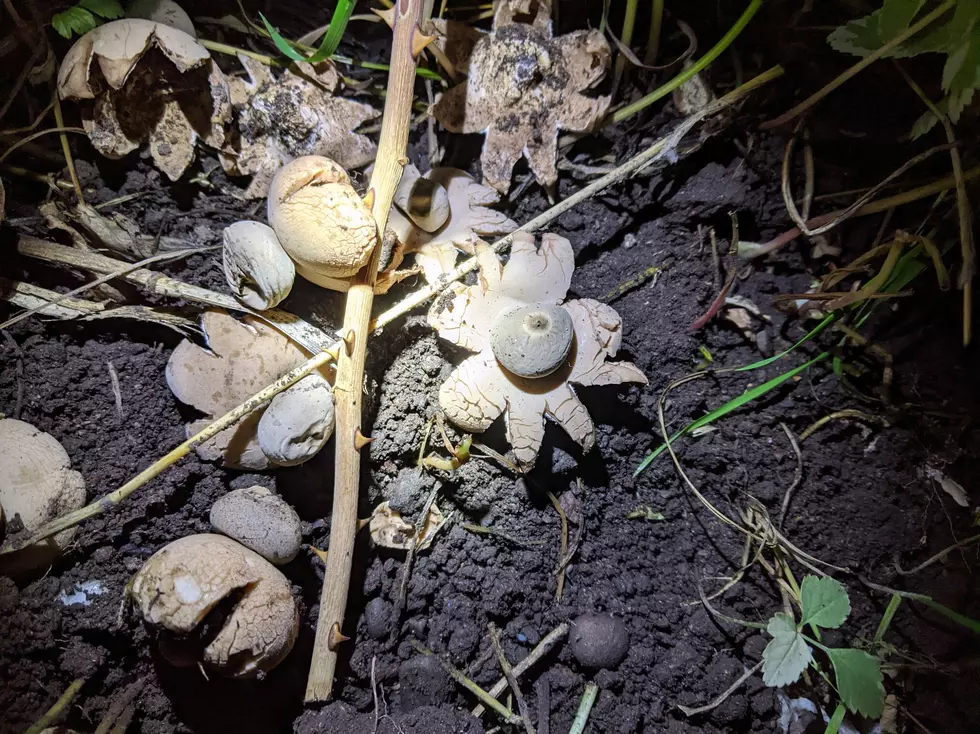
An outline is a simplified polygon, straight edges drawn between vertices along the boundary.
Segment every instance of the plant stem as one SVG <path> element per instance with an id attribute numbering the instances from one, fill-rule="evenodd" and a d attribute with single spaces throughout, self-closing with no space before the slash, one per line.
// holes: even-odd
<path id="1" fill-rule="evenodd" d="M 626 8 L 620 40 L 624 47 L 629 48 L 632 41 L 638 4 L 638 0 L 626 0 Z M 613 89 L 613 96 L 621 81 L 626 67 L 627 59 L 625 55 L 619 54 L 614 68 Z"/>
<path id="2" fill-rule="evenodd" d="M 41 718 L 27 729 L 25 734 L 38 734 L 53 725 L 64 713 L 67 708 L 77 696 L 81 688 L 85 684 L 85 679 L 76 679 L 69 686 L 59 699 L 55 703 Z"/>
<path id="3" fill-rule="evenodd" d="M 599 691 L 598 685 L 592 683 L 587 684 L 578 709 L 568 734 L 583 734 Z"/>
<path id="4" fill-rule="evenodd" d="M 664 0 L 652 0 L 651 21 L 646 51 L 644 58 L 644 64 L 649 66 L 654 64 L 658 55 L 662 30 L 662 24 L 664 8 Z"/>
<path id="5" fill-rule="evenodd" d="M 955 5 L 957 0 L 948 0 L 906 30 L 855 64 L 815 93 L 779 117 L 765 123 L 759 127 L 764 130 L 777 127 L 793 120 L 811 108 L 825 97 L 873 63 L 884 56 L 931 24 L 943 15 Z"/>
<path id="6" fill-rule="evenodd" d="M 617 123 L 641 111 L 654 102 L 662 98 L 684 84 L 709 65 L 723 53 L 734 41 L 748 24 L 762 5 L 762 0 L 752 0 L 750 4 L 738 19 L 717 44 L 691 66 L 652 92 L 633 103 L 611 113 L 602 125 Z"/>
<path id="7" fill-rule="evenodd" d="M 335 476 L 330 538 L 312 661 L 305 696 L 306 702 L 327 700 L 331 697 L 337 660 L 337 646 L 346 608 L 357 523 L 357 509 L 361 458 L 358 440 L 361 430 L 364 371 L 376 277 L 381 248 L 377 246 L 370 262 L 354 279 L 348 292 L 342 330 L 347 348 L 340 353 L 334 390 L 336 418 L 335 437 Z M 383 235 L 396 188 L 402 174 L 410 124 L 417 60 L 412 48 L 418 37 L 423 0 L 403 0 L 396 7 L 389 78 L 378 151 L 368 190 L 379 238 Z"/>
<path id="8" fill-rule="evenodd" d="M 53 89 L 53 104 L 56 126 L 59 130 L 59 135 L 62 149 L 71 180 L 77 197 L 77 201 L 80 206 L 85 204 L 81 186 L 76 171 L 70 149 L 70 145 L 67 136 L 57 88 Z"/>

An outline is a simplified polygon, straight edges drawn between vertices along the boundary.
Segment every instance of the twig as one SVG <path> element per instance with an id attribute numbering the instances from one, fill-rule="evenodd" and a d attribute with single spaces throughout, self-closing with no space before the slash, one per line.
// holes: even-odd
<path id="1" fill-rule="evenodd" d="M 567 554 L 568 548 L 568 522 L 567 517 L 558 499 L 550 490 L 546 490 L 547 495 L 559 516 L 560 520 L 561 532 L 559 563 L 564 559 Z M 562 599 L 565 579 L 564 566 L 557 572 L 556 579 L 556 600 L 560 602 Z"/>
<path id="2" fill-rule="evenodd" d="M 535 730 L 531 721 L 527 704 L 517 680 L 500 644 L 499 631 L 491 621 L 488 626 L 492 646 L 495 652 L 504 677 L 507 681 L 516 701 L 527 734 L 535 734 Z"/>
<path id="3" fill-rule="evenodd" d="M 419 652 L 425 655 L 434 657 L 453 680 L 479 698 L 485 705 L 496 713 L 508 724 L 520 725 L 523 721 L 509 709 L 499 702 L 493 695 L 482 688 L 449 663 L 415 640 L 410 640 L 410 644 Z"/>
<path id="4" fill-rule="evenodd" d="M 725 281 L 720 290 L 704 314 L 697 319 L 688 326 L 688 331 L 696 331 L 704 327 L 720 311 L 733 284 L 738 271 L 737 267 L 733 265 L 730 268 Z"/>
<path id="5" fill-rule="evenodd" d="M 569 626 L 568 622 L 563 622 L 542 639 L 527 656 L 513 667 L 513 674 L 516 680 L 550 651 L 554 645 L 568 634 Z M 489 690 L 490 695 L 495 699 L 501 695 L 508 687 L 507 679 L 503 677 Z M 471 712 L 473 716 L 478 717 L 486 710 L 482 704 L 475 707 Z"/>
<path id="6" fill-rule="evenodd" d="M 898 46 L 924 29 L 942 16 L 956 4 L 956 0 L 948 0 L 904 31 L 855 64 L 805 100 L 777 118 L 767 122 L 759 127 L 764 130 L 775 128 L 793 120 L 812 107 L 833 91 L 879 59 L 884 57 Z"/>
<path id="7" fill-rule="evenodd" d="M 915 574 L 923 570 L 929 566 L 941 560 L 954 551 L 977 543 L 980 539 L 980 533 L 949 546 L 932 556 L 922 563 L 908 570 L 903 569 L 899 563 L 896 555 L 894 562 L 895 571 L 902 576 L 907 576 Z"/>
<path id="8" fill-rule="evenodd" d="M 347 295 L 342 333 L 347 347 L 339 355 L 334 391 L 335 405 L 335 475 L 330 538 L 313 653 L 305 697 L 306 702 L 327 700 L 331 697 L 337 660 L 337 638 L 342 627 L 347 603 L 357 522 L 357 509 L 361 456 L 360 452 L 363 382 L 374 290 L 381 250 L 380 246 L 376 248 L 367 266 L 354 278 Z M 397 185 L 401 178 L 410 125 L 416 72 L 416 56 L 423 49 L 419 47 L 422 0 L 405 0 L 397 5 L 393 17 L 393 35 L 390 70 L 378 151 L 368 190 L 379 238 L 384 232 Z"/>
<path id="9" fill-rule="evenodd" d="M 39 734 L 46 729 L 54 724 L 66 711 L 78 694 L 85 682 L 85 679 L 76 679 L 69 686 L 62 695 L 48 711 L 39 719 L 26 730 L 25 734 Z"/>
<path id="10" fill-rule="evenodd" d="M 579 705 L 577 712 L 568 734 L 583 734 L 592 709 L 599 692 L 599 687 L 593 683 L 587 684 Z"/>
<path id="11" fill-rule="evenodd" d="M 392 640 L 396 637 L 403 612 L 406 606 L 410 579 L 419 542 L 413 542 L 409 544 L 404 564 L 397 598 L 391 616 L 392 627 L 391 634 Z M 438 483 L 431 491 L 427 498 L 415 527 L 413 537 L 417 539 L 421 538 L 428 520 L 430 510 L 439 490 Z"/>
<path id="12" fill-rule="evenodd" d="M 16 419 L 20 418 L 23 402 L 24 382 L 24 357 L 23 352 L 16 340 L 9 332 L 4 331 L 3 334 L 5 340 L 15 355 L 15 377 L 17 386 L 16 390 L 15 405 L 12 417 Z"/>
<path id="13" fill-rule="evenodd" d="M 780 425 L 784 431 L 791 445 L 796 457 L 796 466 L 793 479 L 790 485 L 786 489 L 782 502 L 780 514 L 777 527 L 782 529 L 785 519 L 793 494 L 798 487 L 802 480 L 803 474 L 803 458 L 799 443 L 789 427 L 784 423 L 780 421 Z"/>
<path id="14" fill-rule="evenodd" d="M 85 204 L 83 193 L 77 174 L 71 153 L 70 146 L 66 133 L 62 112 L 58 90 L 56 86 L 52 84 L 52 91 L 53 107 L 56 125 L 60 130 L 59 135 L 62 149 L 71 180 L 76 194 L 79 206 Z"/>
<path id="15" fill-rule="evenodd" d="M 540 677 L 535 684 L 535 692 L 537 696 L 537 734 L 550 734 L 550 685 L 547 677 Z"/>
<path id="16" fill-rule="evenodd" d="M 844 409 L 829 414 L 819 419 L 809 426 L 800 434 L 799 439 L 801 443 L 811 436 L 818 430 L 831 421 L 843 419 L 854 419 L 874 423 L 884 424 L 887 421 L 880 417 L 864 413 L 855 409 Z"/>
<path id="17" fill-rule="evenodd" d="M 677 704 L 678 709 L 687 716 L 690 717 L 706 713 L 716 708 L 720 705 L 732 694 L 737 690 L 753 675 L 758 672 L 762 665 L 762 661 L 758 661 L 752 668 L 748 670 L 725 691 L 718 697 L 709 703 L 700 707 L 692 708 Z"/>
<path id="18" fill-rule="evenodd" d="M 125 417 L 123 406 L 119 378 L 116 370 L 111 360 L 107 362 L 107 366 L 110 378 L 110 381 L 118 416 L 121 422 Z"/>

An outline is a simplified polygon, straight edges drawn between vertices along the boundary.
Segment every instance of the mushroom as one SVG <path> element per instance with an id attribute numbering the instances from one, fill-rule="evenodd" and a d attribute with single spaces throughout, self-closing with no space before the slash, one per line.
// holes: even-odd
<path id="1" fill-rule="evenodd" d="M 492 353 L 504 368 L 517 376 L 527 378 L 540 378 L 552 374 L 564 364 L 571 350 L 574 334 L 572 319 L 568 311 L 556 304 L 536 303 L 503 310 L 495 317 L 490 329 Z"/>
<path id="2" fill-rule="evenodd" d="M 187 33 L 149 20 L 130 18 L 106 23 L 85 34 L 68 51 L 59 70 L 58 91 L 61 98 L 79 101 L 82 107 L 82 124 L 94 147 L 107 158 L 121 158 L 148 141 L 153 162 L 172 180 L 177 180 L 193 161 L 197 140 L 219 149 L 225 142 L 225 125 L 230 119 L 229 89 L 224 75 L 212 61 L 209 52 Z"/>
<path id="3" fill-rule="evenodd" d="M 210 510 L 209 519 L 213 527 L 221 533 L 232 538 L 275 565 L 281 565 L 293 560 L 300 550 L 302 538 L 301 521 L 295 510 L 279 496 L 264 487 L 256 485 L 231 491 L 216 501 Z"/>
<path id="4" fill-rule="evenodd" d="M 228 226 L 223 233 L 223 270 L 229 286 L 237 298 L 251 308 L 263 310 L 276 306 L 290 293 L 295 277 L 295 269 L 292 261 L 282 248 L 274 230 L 266 224 L 253 221 L 241 221 Z"/>
<path id="5" fill-rule="evenodd" d="M 303 463 L 317 454 L 333 434 L 334 424 L 334 402 L 331 386 L 322 376 L 315 374 L 305 377 L 289 389 L 273 398 L 259 421 L 257 433 L 259 445 L 266 456 L 276 464 L 282 466 L 291 466 Z"/>
<path id="6" fill-rule="evenodd" d="M 500 197 L 497 191 L 479 183 L 462 170 L 449 167 L 437 167 L 416 180 L 429 180 L 445 190 L 449 206 L 449 219 L 438 230 L 428 231 L 418 225 L 398 207 L 392 207 L 388 224 L 405 253 L 415 252 L 415 261 L 422 269 L 427 281 L 433 283 L 442 275 L 452 270 L 457 260 L 457 250 L 472 255 L 476 244 L 484 237 L 502 235 L 514 230 L 518 226 L 504 214 L 488 207 L 498 202 Z M 418 171 L 413 164 L 407 164 L 403 177 L 418 177 Z"/>
<path id="7" fill-rule="evenodd" d="M 174 350 L 167 364 L 166 380 L 177 398 L 206 414 L 207 418 L 187 424 L 187 435 L 191 436 L 306 359 L 304 352 L 295 344 L 271 327 L 254 318 L 246 317 L 242 323 L 221 310 L 203 313 L 201 324 L 206 336 L 207 350 L 188 340 L 182 341 Z M 263 452 L 257 436 L 258 425 L 267 408 L 263 405 L 244 417 L 236 424 L 196 447 L 197 454 L 204 460 L 220 460 L 228 467 L 261 470 L 277 463 Z M 303 442 L 309 438 L 301 435 L 290 437 L 280 432 L 276 444 L 287 447 L 291 441 Z M 302 424 L 283 423 L 279 430 L 284 431 L 295 424 L 302 430 Z M 311 414 L 308 418 L 314 421 L 312 406 L 306 406 Z"/>
<path id="8" fill-rule="evenodd" d="M 394 203 L 405 213 L 415 226 L 427 233 L 437 232 L 446 222 L 450 214 L 450 205 L 448 192 L 439 182 L 422 176 L 414 165 L 406 165 L 394 196 Z"/>
<path id="9" fill-rule="evenodd" d="M 520 469 L 532 468 L 543 439 L 545 416 L 557 422 L 587 451 L 595 445 L 595 429 L 590 415 L 578 398 L 574 386 L 607 385 L 629 382 L 646 384 L 646 377 L 631 363 L 605 361 L 618 351 L 621 340 L 621 319 L 608 305 L 587 298 L 563 302 L 570 284 L 575 258 L 569 241 L 554 234 L 543 234 L 540 249 L 529 234 L 517 233 L 506 267 L 488 247 L 478 247 L 480 278 L 474 286 L 453 285 L 455 296 L 442 310 L 429 315 L 430 322 L 442 338 L 475 353 L 460 364 L 440 388 L 439 401 L 448 418 L 466 432 L 483 432 L 503 413 L 507 434 Z M 566 325 L 570 322 L 573 335 L 569 338 Z M 527 348 L 539 349 L 543 354 L 535 354 Z"/>
<path id="10" fill-rule="evenodd" d="M 600 30 L 580 31 L 553 38 L 550 3 L 543 0 L 501 0 L 496 6 L 492 32 L 483 36 L 475 45 L 463 69 L 468 75 L 467 80 L 443 93 L 429 112 L 452 133 L 484 133 L 486 137 L 481 157 L 481 166 L 485 182 L 502 193 L 509 189 L 513 166 L 524 156 L 539 182 L 550 189 L 557 181 L 557 131 L 590 132 L 605 114 L 611 100 L 609 96 L 590 97 L 584 93 L 595 87 L 608 70 L 611 56 L 609 47 Z"/>
<path id="11" fill-rule="evenodd" d="M 299 275 L 325 288 L 346 292 L 349 286 L 348 280 L 367 264 L 378 241 L 377 226 L 370 209 L 355 191 L 345 170 L 337 162 L 322 156 L 304 156 L 293 161 L 282 168 L 272 181 L 268 199 L 268 221 L 276 233 L 283 248 L 294 262 Z"/>
<path id="12" fill-rule="evenodd" d="M 166 631 L 161 638 L 160 652 L 174 665 L 185 666 L 203 663 L 230 677 L 247 678 L 272 669 L 282 661 L 292 648 L 298 634 L 299 616 L 289 582 L 281 572 L 259 555 L 227 537 L 214 534 L 200 534 L 184 537 L 169 544 L 149 558 L 131 582 L 129 593 L 145 621 Z"/>
<path id="13" fill-rule="evenodd" d="M 268 195 L 271 179 L 283 165 L 298 157 L 308 155 L 328 156 L 347 169 L 364 166 L 375 158 L 377 147 L 371 139 L 354 131 L 363 123 L 376 117 L 378 112 L 369 105 L 347 99 L 337 94 L 340 78 L 332 62 L 291 64 L 277 78 L 268 66 L 240 54 L 238 58 L 248 74 L 248 79 L 234 77 L 229 82 L 232 105 L 236 121 L 237 134 L 219 155 L 223 168 L 232 175 L 253 175 L 245 194 L 248 198 L 262 198 Z"/>
<path id="14" fill-rule="evenodd" d="M 84 505 L 86 496 L 84 479 L 78 472 L 72 470 L 68 453 L 52 435 L 40 431 L 31 424 L 15 419 L 0 419 L 0 515 L 9 531 L 17 518 L 28 536 L 47 522 L 61 515 L 78 509 Z M 0 573 L 20 576 L 43 569 L 55 560 L 74 538 L 76 531 L 73 527 L 46 540 L 0 558 Z"/>
<path id="15" fill-rule="evenodd" d="M 172 0 L 135 0 L 126 10 L 126 17 L 144 19 L 163 24 L 184 32 L 192 37 L 197 38 L 196 30 L 190 17 L 182 7 Z"/>

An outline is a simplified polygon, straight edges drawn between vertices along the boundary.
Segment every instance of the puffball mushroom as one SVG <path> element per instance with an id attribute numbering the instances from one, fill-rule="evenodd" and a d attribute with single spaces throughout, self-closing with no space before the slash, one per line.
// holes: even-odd
<path id="1" fill-rule="evenodd" d="M 228 226 L 223 233 L 223 268 L 227 283 L 237 298 L 250 307 L 259 310 L 269 309 L 279 304 L 290 293 L 295 277 L 295 269 L 292 261 L 282 248 L 274 230 L 263 223 L 252 221 L 241 221 Z"/>
<path id="2" fill-rule="evenodd" d="M 8 526 L 18 517 L 26 533 L 32 533 L 45 523 L 61 515 L 81 508 L 86 500 L 85 484 L 81 474 L 72 470 L 67 452 L 53 436 L 40 431 L 31 424 L 16 419 L 0 419 L 0 514 Z M 40 570 L 55 560 L 73 539 L 77 531 L 73 528 L 62 532 L 51 538 L 11 554 L 0 557 L 0 573 L 20 575 Z"/>
<path id="3" fill-rule="evenodd" d="M 129 593 L 145 621 L 174 634 L 161 645 L 161 652 L 173 664 L 183 666 L 203 663 L 230 677 L 247 678 L 272 669 L 282 661 L 292 648 L 298 634 L 299 616 L 289 582 L 283 574 L 261 556 L 229 538 L 214 534 L 199 534 L 177 539 L 150 557 L 133 579 Z M 212 611 L 221 615 L 215 620 Z"/>
<path id="4" fill-rule="evenodd" d="M 347 280 L 367 264 L 378 241 L 376 223 L 370 209 L 353 188 L 348 174 L 337 162 L 322 156 L 304 156 L 285 165 L 274 178 L 270 187 L 267 208 L 268 221 L 275 231 L 284 250 L 294 262 L 298 274 L 316 284 L 334 290 L 346 291 L 349 286 Z"/>
<path id="5" fill-rule="evenodd" d="M 415 166 L 406 165 L 394 196 L 394 203 L 405 213 L 415 226 L 427 233 L 432 233 L 442 228 L 449 218 L 451 207 L 448 193 L 443 185 L 435 180 L 422 176 Z"/>
<path id="6" fill-rule="evenodd" d="M 539 249 L 530 235 L 517 232 L 506 267 L 487 246 L 478 247 L 480 277 L 474 286 L 453 285 L 455 296 L 441 311 L 430 314 L 430 322 L 442 338 L 475 353 L 461 363 L 440 388 L 439 401 L 449 420 L 468 432 L 483 432 L 503 413 L 506 431 L 519 467 L 526 471 L 533 466 L 544 435 L 546 417 L 558 422 L 586 451 L 595 443 L 595 428 L 587 409 L 578 399 L 574 386 L 609 385 L 627 382 L 646 384 L 644 373 L 630 363 L 605 361 L 618 351 L 621 341 L 621 318 L 610 306 L 588 299 L 564 301 L 574 268 L 574 253 L 568 240 L 553 234 L 543 234 Z"/>
<path id="7" fill-rule="evenodd" d="M 334 433 L 334 400 L 330 384 L 321 375 L 309 375 L 298 382 L 289 389 L 273 398 L 259 421 L 257 432 L 259 445 L 267 457 L 279 466 L 290 466 L 302 463 L 318 453 Z"/>

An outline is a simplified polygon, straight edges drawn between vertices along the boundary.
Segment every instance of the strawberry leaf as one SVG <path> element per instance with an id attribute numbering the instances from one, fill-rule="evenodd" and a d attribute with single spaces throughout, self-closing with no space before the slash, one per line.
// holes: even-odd
<path id="1" fill-rule="evenodd" d="M 866 652 L 850 648 L 838 649 L 829 648 L 825 650 L 833 665 L 838 691 L 843 702 L 851 711 L 873 719 L 879 718 L 883 710 L 885 698 L 882 676 L 878 660 Z"/>
<path id="2" fill-rule="evenodd" d="M 778 612 L 769 621 L 767 631 L 773 638 L 766 647 L 763 653 L 763 680 L 765 685 L 777 687 L 787 685 L 797 680 L 812 659 L 812 651 L 798 630 L 791 616 Z"/>
<path id="3" fill-rule="evenodd" d="M 52 18 L 52 26 L 58 34 L 65 38 L 71 38 L 73 33 L 83 35 L 95 28 L 99 24 L 95 16 L 87 10 L 78 6 L 75 6 L 56 14 Z"/>
<path id="4" fill-rule="evenodd" d="M 850 604 L 846 590 L 842 584 L 833 578 L 813 576 L 804 577 L 801 588 L 802 618 L 801 625 L 811 624 L 830 629 L 835 629 L 841 626 L 849 614 L 850 610 Z"/>

